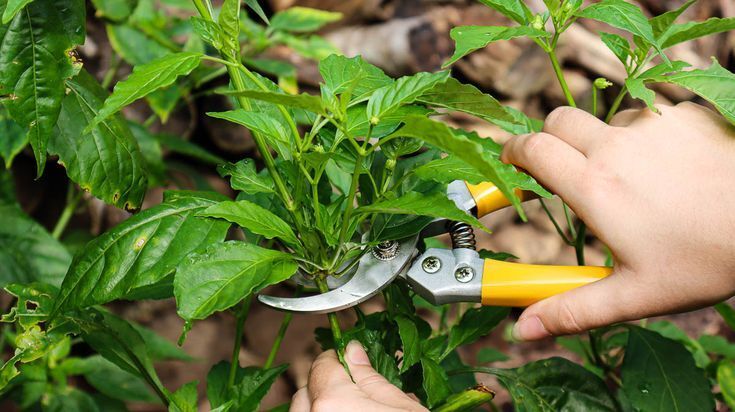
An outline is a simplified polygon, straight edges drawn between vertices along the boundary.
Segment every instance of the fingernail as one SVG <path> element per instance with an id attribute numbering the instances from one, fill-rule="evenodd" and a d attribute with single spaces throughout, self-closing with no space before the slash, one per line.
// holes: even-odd
<path id="1" fill-rule="evenodd" d="M 519 320 L 514 326 L 512 332 L 512 336 L 514 339 L 522 341 L 527 340 L 535 340 L 545 338 L 551 336 L 551 335 L 537 316 L 533 316 L 531 317 Z"/>
<path id="2" fill-rule="evenodd" d="M 370 361 L 367 354 L 361 344 L 357 341 L 351 341 L 347 346 L 345 351 L 346 357 L 349 362 L 354 365 L 370 365 Z"/>

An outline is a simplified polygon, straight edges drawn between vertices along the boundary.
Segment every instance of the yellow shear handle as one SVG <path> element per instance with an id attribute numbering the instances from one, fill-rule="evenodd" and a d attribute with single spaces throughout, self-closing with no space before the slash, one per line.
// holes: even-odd
<path id="1" fill-rule="evenodd" d="M 594 266 L 565 266 L 535 265 L 505 262 L 491 259 L 486 259 L 484 263 L 482 283 L 482 304 L 488 306 L 501 306 L 524 307 L 549 297 L 601 279 L 611 274 L 613 268 Z"/>
<path id="2" fill-rule="evenodd" d="M 502 193 L 494 184 L 488 182 L 484 182 L 476 185 L 465 183 L 477 206 L 477 216 L 478 218 L 500 209 L 504 208 L 511 205 L 510 201 Z M 526 192 L 520 190 L 516 190 L 516 193 L 522 201 L 524 200 L 528 200 L 528 196 Z"/>

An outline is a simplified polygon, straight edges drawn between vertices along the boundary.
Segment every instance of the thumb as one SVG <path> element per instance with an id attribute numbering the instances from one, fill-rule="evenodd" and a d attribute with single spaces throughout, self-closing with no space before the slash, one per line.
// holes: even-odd
<path id="1" fill-rule="evenodd" d="M 646 297 L 640 296 L 642 288 L 637 288 L 627 279 L 627 275 L 621 270 L 616 269 L 614 273 L 603 279 L 560 294 L 553 296 L 529 306 L 521 315 L 512 332 L 513 337 L 518 340 L 536 340 L 552 336 L 578 333 L 595 328 L 646 316 Z"/>
<path id="2" fill-rule="evenodd" d="M 351 341 L 346 348 L 345 353 L 345 358 L 354 381 L 358 388 L 374 400 L 378 402 L 407 410 L 417 410 L 417 403 L 397 387 L 392 384 L 372 367 L 368 356 L 361 344 L 357 341 Z"/>

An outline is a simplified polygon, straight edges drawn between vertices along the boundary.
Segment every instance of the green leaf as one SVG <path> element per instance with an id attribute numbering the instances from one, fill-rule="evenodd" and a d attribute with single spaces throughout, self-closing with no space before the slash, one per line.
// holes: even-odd
<path id="1" fill-rule="evenodd" d="M 604 382 L 598 377 L 581 366 L 562 358 L 554 357 L 529 363 L 519 368 L 511 369 L 479 368 L 472 368 L 473 371 L 493 374 L 508 390 L 514 402 L 515 410 L 519 412 L 547 412 L 584 410 L 585 411 L 601 411 L 610 412 L 617 411 L 616 403 L 610 395 Z"/>
<path id="2" fill-rule="evenodd" d="M 640 78 L 630 78 L 630 77 L 625 80 L 625 84 L 628 91 L 631 97 L 638 99 L 642 101 L 647 105 L 649 109 L 655 112 L 659 112 L 654 106 L 655 97 L 655 93 L 651 90 L 646 87 L 643 80 Z"/>
<path id="3" fill-rule="evenodd" d="M 698 69 L 676 73 L 669 75 L 656 78 L 657 81 L 661 81 L 678 85 L 693 92 L 708 101 L 726 118 L 735 125 L 735 75 L 723 67 L 714 59 L 713 64 L 708 68 L 704 70 Z"/>
<path id="4" fill-rule="evenodd" d="M 602 32 L 601 31 L 600 36 L 601 41 L 606 45 L 627 69 L 628 67 L 628 59 L 632 54 L 630 45 L 626 39 L 619 35 Z"/>
<path id="5" fill-rule="evenodd" d="M 678 17 L 698 0 L 689 0 L 679 8 L 668 11 L 660 15 L 653 17 L 649 21 L 653 30 L 654 36 L 658 39 L 660 39 L 661 35 L 667 31 Z"/>
<path id="6" fill-rule="evenodd" d="M 265 13 L 260 5 L 259 6 L 258 0 L 244 0 L 244 3 L 260 17 L 266 24 L 270 24 L 269 20 Z"/>
<path id="7" fill-rule="evenodd" d="M 25 147 L 28 142 L 28 136 L 26 132 L 23 128 L 10 118 L 5 108 L 0 105 L 0 136 L 3 136 L 0 140 L 0 155 L 4 160 L 6 169 L 10 169 L 15 156 Z"/>
<path id="8" fill-rule="evenodd" d="M 701 346 L 706 352 L 722 356 L 727 359 L 735 359 L 735 344 L 729 342 L 725 337 L 716 335 L 703 335 L 699 337 L 698 341 Z"/>
<path id="9" fill-rule="evenodd" d="M 12 283 L 26 283 L 34 281 L 38 281 L 59 286 L 71 261 L 71 256 L 64 246 L 50 235 L 45 228 L 28 216 L 17 205 L 0 204 L 0 288 Z"/>
<path id="10" fill-rule="evenodd" d="M 472 184 L 476 184 L 485 180 L 485 177 L 473 167 L 468 164 L 464 161 L 451 154 L 445 157 L 431 161 L 414 169 L 413 173 L 420 178 L 426 180 L 432 180 L 441 183 L 450 183 L 456 180 L 464 180 Z"/>
<path id="11" fill-rule="evenodd" d="M 202 55 L 198 53 L 188 52 L 181 52 L 164 56 L 146 64 L 135 66 L 132 73 L 123 81 L 118 82 L 115 86 L 112 95 L 108 97 L 99 113 L 88 128 L 119 111 L 124 107 L 139 99 L 144 97 L 155 91 L 173 84 L 179 76 L 187 75 L 199 65 Z"/>
<path id="12" fill-rule="evenodd" d="M 244 109 L 237 109 L 232 111 L 222 112 L 208 112 L 207 115 L 242 125 L 253 131 L 262 135 L 267 138 L 271 147 L 277 150 L 280 156 L 288 160 L 292 157 L 290 149 L 292 137 L 290 133 L 278 119 L 266 113 L 252 111 L 248 111 Z"/>
<path id="13" fill-rule="evenodd" d="M 191 157 L 212 165 L 218 165 L 226 163 L 226 160 L 218 156 L 211 153 L 200 146 L 176 136 L 164 133 L 154 135 L 155 140 L 159 142 L 160 144 L 173 152 Z"/>
<path id="14" fill-rule="evenodd" d="M 132 13 L 138 5 L 138 0 L 91 0 L 96 10 L 96 17 L 105 18 L 117 22 L 121 22 L 127 19 Z"/>
<path id="15" fill-rule="evenodd" d="M 735 309 L 729 303 L 725 302 L 721 302 L 713 306 L 720 315 L 731 330 L 735 330 Z"/>
<path id="16" fill-rule="evenodd" d="M 173 393 L 172 393 L 170 398 L 171 402 L 169 405 L 169 412 L 197 412 L 198 408 L 197 397 L 198 399 L 197 389 L 198 381 L 193 381 L 183 385 Z"/>
<path id="17" fill-rule="evenodd" d="M 310 8 L 296 6 L 277 13 L 272 17 L 269 28 L 272 30 L 279 30 L 298 33 L 315 31 L 328 24 L 340 20 L 343 14 L 336 12 L 332 12 Z"/>
<path id="18" fill-rule="evenodd" d="M 421 340 L 417 326 L 411 319 L 403 315 L 398 315 L 394 320 L 398 326 L 398 331 L 401 339 L 403 355 L 403 360 L 400 369 L 401 374 L 406 371 L 412 366 L 421 360 Z"/>
<path id="19" fill-rule="evenodd" d="M 680 43 L 706 36 L 731 30 L 735 30 L 735 17 L 723 18 L 713 17 L 701 22 L 689 22 L 681 24 L 675 24 L 670 26 L 661 36 L 659 40 L 663 48 L 668 48 Z"/>
<path id="20" fill-rule="evenodd" d="M 699 341 L 691 338 L 680 328 L 671 322 L 667 321 L 657 321 L 646 324 L 646 328 L 656 332 L 665 337 L 679 342 L 685 346 L 693 356 L 696 366 L 705 369 L 710 362 L 710 358 Z"/>
<path id="21" fill-rule="evenodd" d="M 511 359 L 506 354 L 494 348 L 487 347 L 489 348 L 482 348 L 477 354 L 477 363 L 487 363 L 500 362 L 505 361 Z"/>
<path id="22" fill-rule="evenodd" d="M 230 39 L 237 39 L 240 31 L 240 0 L 224 0 L 222 4 L 218 18 L 218 23 L 226 37 Z"/>
<path id="23" fill-rule="evenodd" d="M 594 19 L 605 23 L 616 28 L 629 32 L 640 37 L 656 48 L 661 53 L 661 48 L 653 33 L 653 30 L 647 18 L 640 9 L 636 6 L 623 0 L 604 0 L 598 3 L 595 3 L 575 13 L 578 17 Z"/>
<path id="24" fill-rule="evenodd" d="M 477 139 L 456 133 L 446 125 L 423 117 L 415 116 L 408 116 L 403 127 L 387 137 L 396 136 L 402 136 L 418 138 L 438 148 L 463 160 L 476 169 L 489 181 L 496 185 L 501 191 L 512 203 L 521 217 L 525 219 L 525 215 L 520 206 L 520 201 L 514 192 L 514 181 L 518 180 L 519 173 L 513 166 L 502 163 L 499 159 L 487 152 L 481 143 Z M 542 196 L 549 196 L 547 192 L 539 186 L 534 191 Z"/>
<path id="25" fill-rule="evenodd" d="M 142 65 L 171 54 L 171 50 L 158 42 L 137 28 L 127 24 L 106 24 L 107 35 L 114 51 L 127 62 L 132 65 Z"/>
<path id="26" fill-rule="evenodd" d="M 5 5 L 5 9 L 2 15 L 2 24 L 8 24 L 25 6 L 34 0 L 7 0 L 7 2 Z"/>
<path id="27" fill-rule="evenodd" d="M 84 132 L 98 113 L 107 95 L 93 77 L 84 70 L 74 78 L 66 81 L 67 94 L 62 102 L 62 106 L 57 125 L 57 132 L 49 140 L 48 152 L 59 155 L 59 163 L 66 168 L 68 176 L 82 188 L 109 204 L 129 210 L 140 209 L 147 187 L 147 178 L 142 155 L 135 138 L 132 134 L 127 122 L 120 116 L 109 117 L 98 123 L 88 133 Z"/>
<path id="28" fill-rule="evenodd" d="M 716 375 L 720 390 L 726 402 L 730 409 L 735 409 L 735 363 L 731 361 L 721 362 L 718 366 Z"/>
<path id="29" fill-rule="evenodd" d="M 449 378 L 443 368 L 433 360 L 422 356 L 421 361 L 423 376 L 422 386 L 427 396 L 427 406 L 431 408 L 443 402 L 451 393 L 451 389 L 448 382 Z"/>
<path id="30" fill-rule="evenodd" d="M 141 336 L 144 341 L 147 352 L 152 361 L 172 360 L 191 361 L 194 359 L 183 351 L 180 347 L 169 341 L 152 330 L 143 326 L 133 323 L 131 324 Z"/>
<path id="31" fill-rule="evenodd" d="M 448 344 L 440 358 L 443 359 L 457 347 L 471 343 L 491 332 L 500 322 L 506 318 L 510 312 L 508 308 L 492 307 L 487 306 L 478 308 L 470 308 L 463 314 L 459 322 L 450 329 L 449 333 Z"/>
<path id="32" fill-rule="evenodd" d="M 377 202 L 372 204 L 359 207 L 355 210 L 355 214 L 368 213 L 377 213 L 407 215 L 429 216 L 436 218 L 444 218 L 467 223 L 487 231 L 480 221 L 471 215 L 466 213 L 458 208 L 454 202 L 448 199 L 444 193 L 425 194 L 417 192 L 409 192 L 398 198 Z"/>
<path id="33" fill-rule="evenodd" d="M 551 35 L 545 31 L 526 26 L 505 27 L 499 26 L 460 26 L 453 28 L 450 32 L 450 36 L 455 42 L 455 51 L 448 61 L 443 64 L 443 67 L 447 67 L 473 51 L 486 47 L 489 44 L 496 41 L 509 40 L 520 37 L 538 38 L 539 37 L 548 37 Z"/>
<path id="34" fill-rule="evenodd" d="M 524 25 L 528 23 L 528 13 L 527 9 L 521 0 L 480 0 L 481 3 L 498 11 L 502 14 L 519 23 Z"/>
<path id="35" fill-rule="evenodd" d="M 264 101 L 289 107 L 302 109 L 319 114 L 326 114 L 322 105 L 321 99 L 319 97 L 305 93 L 295 95 L 273 92 L 268 92 L 256 90 L 245 90 L 241 91 L 225 91 L 220 94 L 249 97 L 248 98 Z"/>
<path id="36" fill-rule="evenodd" d="M 247 296 L 258 291 L 267 286 L 283 281 L 295 273 L 297 266 L 288 254 L 273 250 L 265 249 L 248 243 L 237 241 L 228 241 L 192 255 L 179 265 L 174 282 L 174 290 L 179 314 L 184 320 L 203 319 L 215 312 L 224 310 L 234 305 Z"/>
<path id="37" fill-rule="evenodd" d="M 144 341 L 132 325 L 125 320 L 102 310 L 92 309 L 85 313 L 83 317 L 78 317 L 73 320 L 80 326 L 82 339 L 102 356 L 122 369 L 136 376 L 144 377 L 146 382 L 159 390 L 163 388 L 150 359 L 147 354 Z"/>
<path id="38" fill-rule="evenodd" d="M 319 62 L 319 70 L 325 82 L 325 85 L 336 95 L 342 94 L 348 91 L 354 98 L 358 99 L 380 88 L 390 84 L 394 81 L 377 67 L 368 63 L 359 56 L 348 58 L 344 56 L 333 54 Z"/>
<path id="39" fill-rule="evenodd" d="M 222 177 L 230 176 L 230 184 L 233 189 L 242 191 L 248 194 L 265 193 L 274 193 L 274 183 L 270 177 L 266 175 L 259 175 L 256 171 L 254 162 L 250 159 L 244 159 L 236 163 L 225 164 L 218 167 L 218 171 Z"/>
<path id="40" fill-rule="evenodd" d="M 114 399 L 134 401 L 155 402 L 158 398 L 153 394 L 148 386 L 137 376 L 120 368 L 113 363 L 98 355 L 95 355 L 88 358 L 82 359 L 83 365 L 81 366 L 84 370 L 83 374 L 87 382 L 101 393 Z"/>
<path id="41" fill-rule="evenodd" d="M 228 378 L 230 367 L 230 363 L 223 361 L 213 366 L 207 376 L 207 395 L 212 409 L 221 407 L 229 402 L 233 403 L 229 410 L 243 412 L 254 412 L 259 410 L 259 404 L 279 376 L 287 369 L 287 364 L 267 369 L 252 367 L 242 368 L 238 366 L 236 370 L 235 383 L 232 388 L 228 388 Z"/>
<path id="42" fill-rule="evenodd" d="M 47 144 L 59 115 L 65 88 L 64 79 L 72 76 L 80 64 L 70 56 L 69 51 L 78 45 L 83 43 L 85 38 L 85 8 L 82 0 L 36 0 L 28 5 L 5 26 L 0 26 L 0 94 L 12 96 L 4 103 L 15 121 L 23 127 L 28 128 L 28 139 L 36 156 L 37 174 L 41 175 L 45 166 Z"/>
<path id="43" fill-rule="evenodd" d="M 384 116 L 388 115 L 402 105 L 410 104 L 424 94 L 431 91 L 433 87 L 448 80 L 449 76 L 449 71 L 441 71 L 443 72 L 431 73 L 422 72 L 411 76 L 405 76 L 400 78 L 394 83 L 382 87 L 374 92 L 368 101 L 366 112 L 368 121 L 373 124 L 378 124 Z"/>
<path id="44" fill-rule="evenodd" d="M 478 117 L 489 122 L 494 123 L 498 120 L 509 122 L 514 122 L 514 118 L 495 98 L 488 94 L 483 93 L 474 86 L 467 84 L 463 84 L 453 78 L 448 78 L 446 82 L 438 84 L 429 92 L 421 96 L 418 100 L 426 105 L 445 108 L 454 111 L 458 111 L 470 114 Z"/>
<path id="45" fill-rule="evenodd" d="M 62 390 L 57 389 L 52 392 L 47 394 L 47 399 L 44 400 L 45 405 L 43 409 L 46 412 L 59 412 L 74 411 L 97 412 L 101 412 L 94 400 L 89 394 L 73 387 L 67 387 Z"/>
<path id="46" fill-rule="evenodd" d="M 698 411 L 712 411 L 715 406 L 713 397 L 703 371 L 697 368 L 691 355 L 682 344 L 664 337 L 657 333 L 639 327 L 628 325 L 629 337 L 621 372 L 624 392 L 633 406 L 641 410 Z"/>
<path id="47" fill-rule="evenodd" d="M 226 201 L 213 205 L 198 213 L 199 216 L 204 216 L 224 219 L 265 237 L 271 239 L 276 237 L 281 239 L 290 245 L 295 246 L 299 245 L 299 241 L 290 226 L 278 216 L 266 209 L 246 200 L 240 200 L 238 201 Z"/>
<path id="48" fill-rule="evenodd" d="M 193 192 L 173 193 L 161 204 L 146 210 L 128 219 L 111 230 L 93 240 L 74 259 L 61 287 L 54 310 L 55 314 L 65 310 L 110 302 L 123 297 L 137 289 L 145 289 L 162 282 L 170 286 L 170 275 L 181 261 L 190 253 L 224 239 L 229 223 L 198 217 L 196 213 L 216 203 L 216 201 Z"/>

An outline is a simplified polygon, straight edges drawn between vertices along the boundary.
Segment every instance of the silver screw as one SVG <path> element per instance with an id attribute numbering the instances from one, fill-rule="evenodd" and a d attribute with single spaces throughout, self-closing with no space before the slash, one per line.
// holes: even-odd
<path id="1" fill-rule="evenodd" d="M 440 258 L 433 256 L 429 256 L 422 261 L 422 269 L 427 273 L 432 274 L 438 272 L 441 268 L 442 264 Z"/>
<path id="2" fill-rule="evenodd" d="M 467 266 L 463 266 L 455 269 L 455 279 L 462 283 L 466 283 L 472 280 L 474 276 L 474 271 L 471 267 Z"/>
<path id="3" fill-rule="evenodd" d="M 388 261 L 394 259 L 397 255 L 399 251 L 399 243 L 396 241 L 385 241 L 380 243 L 372 249 L 372 253 L 375 258 L 382 261 Z"/>

